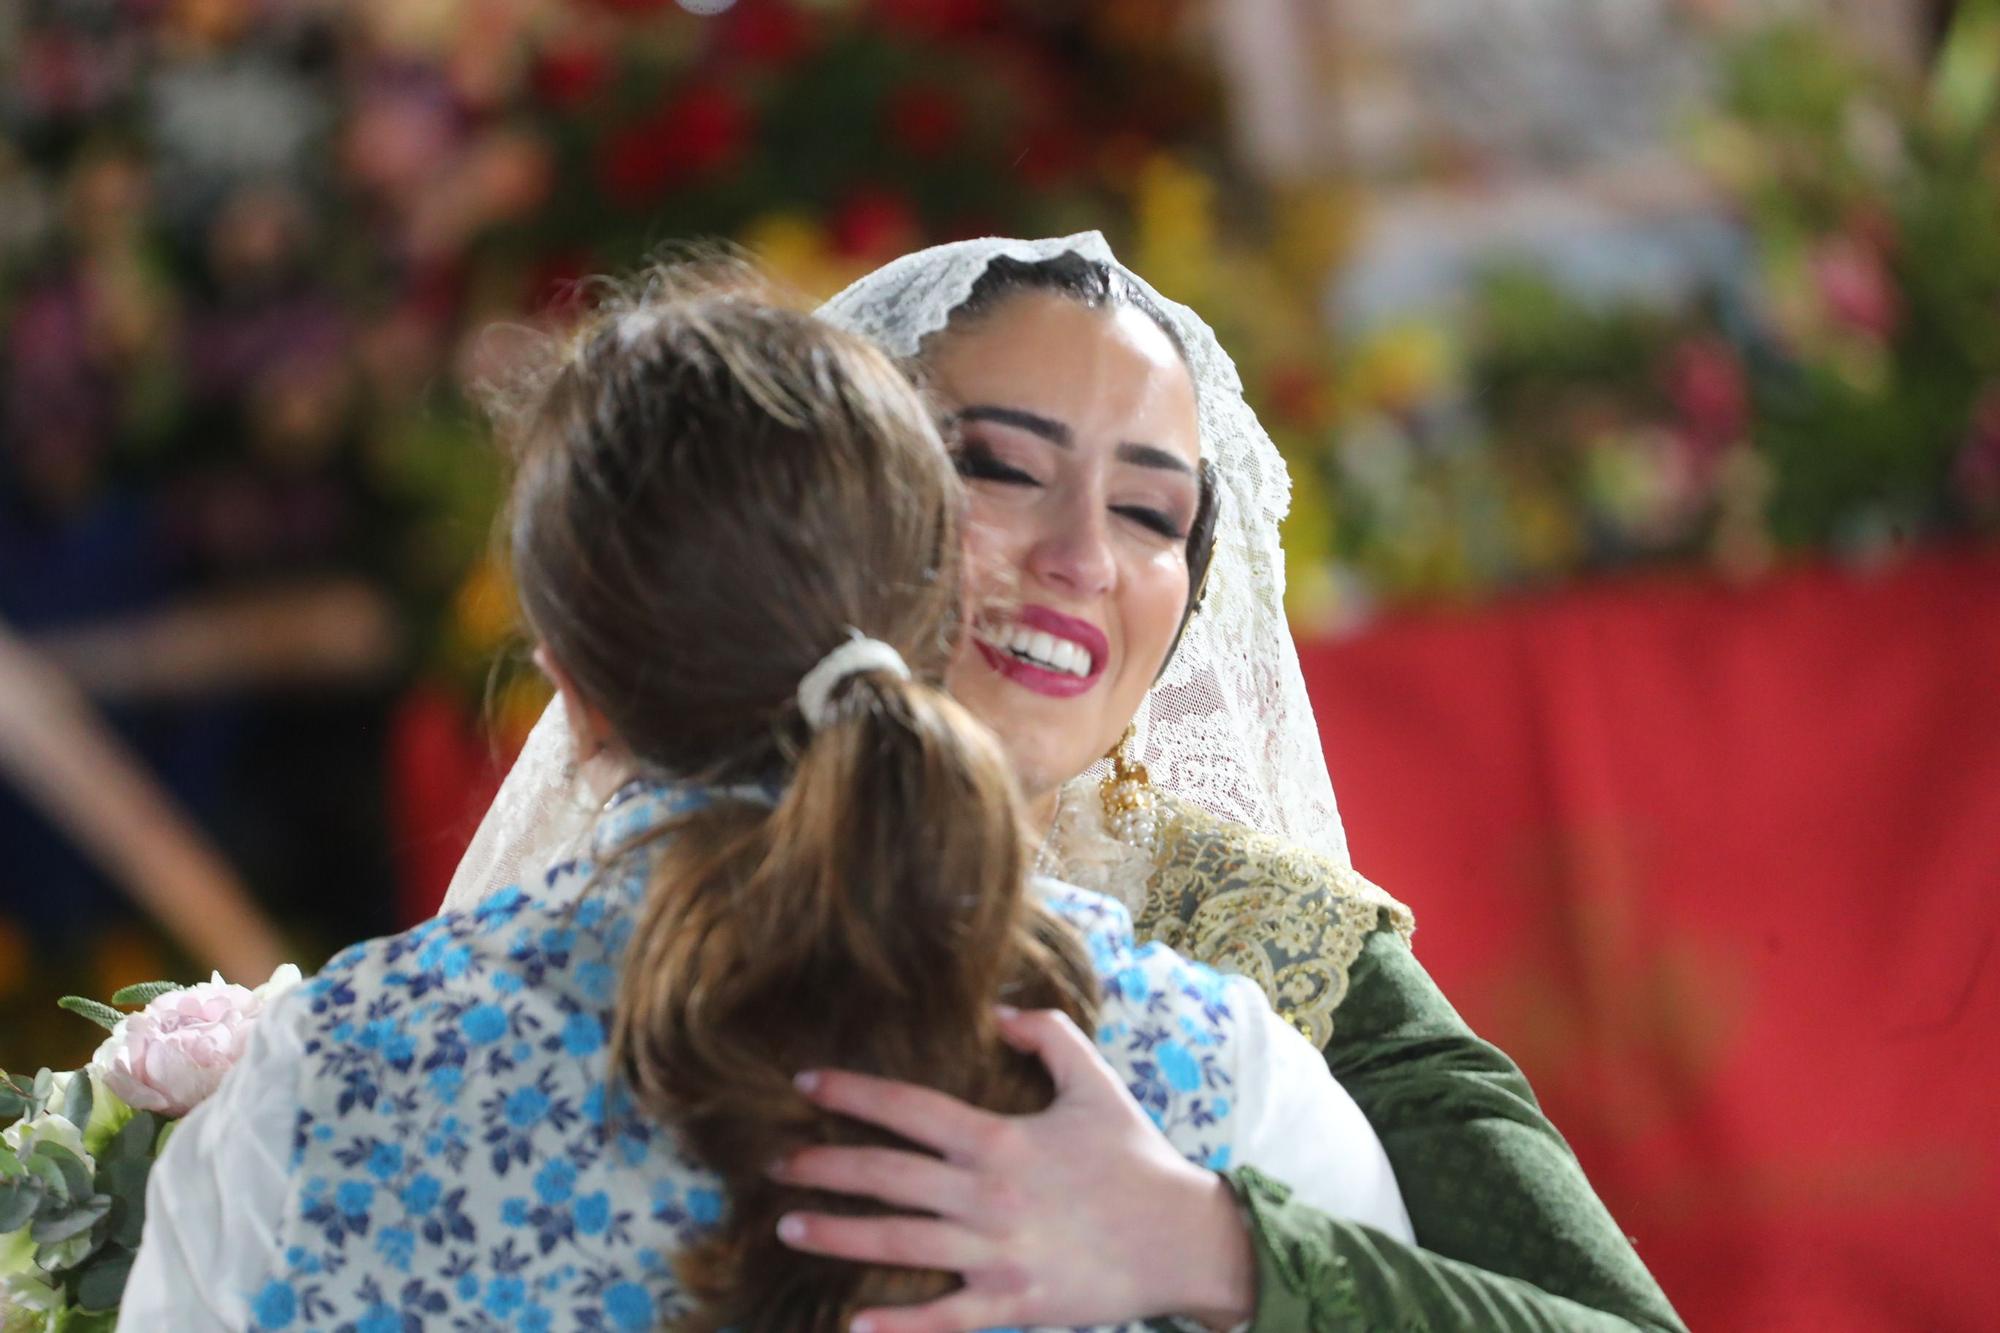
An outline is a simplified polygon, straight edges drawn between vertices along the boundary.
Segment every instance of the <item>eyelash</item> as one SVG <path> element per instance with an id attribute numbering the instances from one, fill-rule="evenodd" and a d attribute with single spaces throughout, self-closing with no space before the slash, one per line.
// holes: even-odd
<path id="1" fill-rule="evenodd" d="M 1004 463 L 980 446 L 968 444 L 954 453 L 954 464 L 961 476 L 969 479 L 1013 486 L 1041 487 L 1042 483 L 1028 473 Z M 1140 506 L 1114 506 L 1112 511 L 1135 522 L 1162 537 L 1174 540 L 1185 540 L 1188 534 L 1164 512 Z"/>

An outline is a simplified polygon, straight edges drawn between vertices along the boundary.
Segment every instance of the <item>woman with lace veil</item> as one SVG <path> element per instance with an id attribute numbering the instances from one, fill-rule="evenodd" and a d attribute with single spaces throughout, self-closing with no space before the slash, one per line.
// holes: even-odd
<path id="1" fill-rule="evenodd" d="M 1441 1329 L 1680 1329 L 1680 1322 L 1510 1060 L 1467 1028 L 1413 957 L 1411 913 L 1353 870 L 1283 606 L 1280 524 L 1290 501 L 1285 465 L 1246 402 L 1233 364 L 1203 321 L 1119 264 L 1099 234 L 1034 241 L 991 239 L 943 245 L 902 258 L 853 284 L 819 313 L 897 355 L 936 394 L 972 495 L 967 565 L 987 604 L 1002 603 L 951 667 L 949 688 L 998 735 L 1044 834 L 1041 869 L 1126 903 L 1142 936 L 1252 980 L 1315 1046 L 1382 1138 L 1409 1210 L 1415 1243 L 1316 1208 L 1248 1164 L 1226 1172 L 1241 1210 L 1205 1240 L 1220 1279 L 1250 1241 L 1255 1330 L 1399 1326 Z M 1121 1293 L 1132 1314 L 1156 1308 L 1149 1287 L 1168 1278 L 1147 1247 L 1151 1146 L 1130 1131 L 1129 1103 L 1066 1087 L 1039 1116 L 997 1118 L 932 1091 L 836 1071 L 809 1071 L 820 1104 L 927 1144 L 946 1160 L 874 1150 L 812 1149 L 784 1163 L 786 1178 L 911 1210 L 907 1217 L 796 1216 L 785 1239 L 802 1252 L 958 1271 L 965 1288 L 923 1308 L 871 1312 L 872 1333 L 911 1333 L 1057 1321 L 1080 1285 Z M 446 908 L 469 907 L 580 834 L 614 781 L 552 706 L 532 734 L 455 876 Z M 1054 1035 L 1044 1056 L 1075 1057 L 1072 1039 Z"/>

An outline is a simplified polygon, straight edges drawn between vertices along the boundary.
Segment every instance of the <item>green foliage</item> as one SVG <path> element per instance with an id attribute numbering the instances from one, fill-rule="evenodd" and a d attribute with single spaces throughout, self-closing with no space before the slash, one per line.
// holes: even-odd
<path id="1" fill-rule="evenodd" d="M 1753 264 L 1737 280 L 1674 307 L 1589 303 L 1522 267 L 1494 270 L 1478 286 L 1451 365 L 1412 395 L 1392 358 L 1361 345 L 1356 379 L 1329 484 L 1346 561 L 1381 595 L 1402 599 L 1457 595 L 1647 563 L 1710 561 L 1733 573 L 1753 573 L 1790 551 L 1850 554 L 2000 533 L 2000 4 L 1965 5 L 1928 78 L 1915 80 L 1839 43 L 1825 25 L 1785 25 L 1754 32 L 1723 53 L 1716 111 L 1695 135 L 1696 154 L 1737 207 Z"/>
<path id="2" fill-rule="evenodd" d="M 119 1011 L 105 1004 L 82 997 L 72 995 L 63 997 L 57 1002 L 62 1009 L 86 1018 L 108 1031 L 114 1029 L 123 1016 Z"/>

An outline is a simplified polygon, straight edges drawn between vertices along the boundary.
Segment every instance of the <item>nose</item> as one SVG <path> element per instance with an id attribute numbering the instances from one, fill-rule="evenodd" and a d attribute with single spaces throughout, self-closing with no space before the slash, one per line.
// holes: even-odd
<path id="1" fill-rule="evenodd" d="M 1027 565 L 1030 573 L 1039 580 L 1079 597 L 1100 596 L 1110 591 L 1116 580 L 1116 565 L 1105 514 L 1099 504 L 1083 502 L 1062 506 L 1048 517 L 1048 523 L 1028 553 Z"/>

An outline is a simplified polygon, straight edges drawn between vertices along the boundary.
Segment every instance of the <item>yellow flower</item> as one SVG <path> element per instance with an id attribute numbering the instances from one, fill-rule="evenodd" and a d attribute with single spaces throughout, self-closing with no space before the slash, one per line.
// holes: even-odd
<path id="1" fill-rule="evenodd" d="M 736 238 L 777 278 L 806 297 L 824 299 L 845 285 L 846 273 L 835 255 L 825 230 L 812 219 L 798 213 L 779 211 L 764 214 L 748 224 Z"/>
<path id="2" fill-rule="evenodd" d="M 1138 239 L 1138 267 L 1161 292 L 1180 301 L 1197 301 L 1208 288 L 1207 277 L 1218 249 L 1213 214 L 1214 183 L 1205 175 L 1165 153 L 1151 155 L 1142 168 L 1136 186 L 1135 210 Z"/>
<path id="3" fill-rule="evenodd" d="M 1356 400 L 1390 412 L 1405 411 L 1436 395 L 1447 384 L 1453 361 L 1447 336 L 1439 327 L 1418 323 L 1404 323 L 1384 329 L 1363 345 L 1352 369 L 1352 394 Z"/>
<path id="4" fill-rule="evenodd" d="M 516 615 L 510 582 L 501 566 L 491 559 L 483 559 L 473 566 L 462 583 L 454 600 L 454 621 L 461 641 L 475 653 L 485 654 L 500 646 L 515 629 Z"/>

